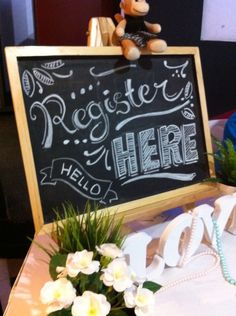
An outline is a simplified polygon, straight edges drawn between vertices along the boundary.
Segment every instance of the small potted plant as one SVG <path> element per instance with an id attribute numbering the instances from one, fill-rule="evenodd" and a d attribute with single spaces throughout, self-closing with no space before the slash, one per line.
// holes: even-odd
<path id="1" fill-rule="evenodd" d="M 136 277 L 128 263 L 124 254 L 121 248 L 125 237 L 123 235 L 121 231 L 122 225 L 122 220 L 116 220 L 115 215 L 111 215 L 107 212 L 98 213 L 97 206 L 91 208 L 90 204 L 86 205 L 84 214 L 79 217 L 77 211 L 70 203 L 64 206 L 64 216 L 60 216 L 58 212 L 54 227 L 53 234 L 54 239 L 57 243 L 57 249 L 53 246 L 47 250 L 43 245 L 38 245 L 50 256 L 49 265 L 49 271 L 52 279 L 45 283 L 41 290 L 40 295 L 41 302 L 46 305 L 46 314 L 52 316 L 152 316 L 156 314 L 155 305 L 155 297 L 154 293 L 159 290 L 161 286 L 151 281 L 146 281 L 142 283 L 138 283 Z"/>
<path id="2" fill-rule="evenodd" d="M 214 153 L 209 154 L 214 156 L 216 167 L 216 177 L 212 177 L 206 181 L 218 182 L 220 190 L 224 193 L 231 193 L 236 191 L 236 151 L 233 143 L 229 138 L 223 141 L 213 138 L 213 143 L 215 144 L 216 150 Z"/>

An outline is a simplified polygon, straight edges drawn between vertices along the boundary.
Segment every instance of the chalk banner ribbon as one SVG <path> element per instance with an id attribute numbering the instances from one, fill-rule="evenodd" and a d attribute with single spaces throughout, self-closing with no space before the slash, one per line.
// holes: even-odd
<path id="1" fill-rule="evenodd" d="M 103 204 L 111 203 L 113 201 L 118 199 L 117 193 L 111 189 L 112 182 L 107 180 L 98 179 L 89 174 L 79 162 L 71 158 L 59 158 L 53 160 L 51 166 L 45 168 L 39 171 L 42 176 L 43 176 L 40 183 L 42 185 L 56 185 L 58 181 L 66 184 L 81 195 L 89 199 L 98 201 Z"/>

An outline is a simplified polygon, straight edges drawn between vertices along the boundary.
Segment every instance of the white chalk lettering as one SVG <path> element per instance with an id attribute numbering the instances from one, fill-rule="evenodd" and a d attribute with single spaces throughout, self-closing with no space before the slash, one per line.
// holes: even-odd
<path id="1" fill-rule="evenodd" d="M 65 172 L 68 177 L 69 175 L 70 174 L 72 169 L 72 165 L 68 166 L 70 167 L 68 168 L 65 167 L 65 163 L 62 164 L 61 173 L 59 174 L 63 175 Z"/>
<path id="2" fill-rule="evenodd" d="M 183 139 L 182 143 L 183 147 L 183 159 L 186 164 L 198 161 L 199 155 L 198 157 L 198 152 L 196 149 L 196 140 L 191 138 L 196 135 L 196 124 L 194 123 L 190 123 L 192 124 L 185 124 L 182 126 L 183 132 Z"/>
<path id="3" fill-rule="evenodd" d="M 112 142 L 113 153 L 113 157 L 115 164 L 115 169 L 117 178 L 129 175 L 130 176 L 133 174 L 137 173 L 138 170 L 136 153 L 135 146 L 134 133 L 127 133 L 126 136 L 126 146 L 127 150 L 124 149 L 122 137 L 115 138 Z"/>
<path id="4" fill-rule="evenodd" d="M 76 168 L 76 170 L 75 168 L 70 176 L 70 179 L 74 181 L 77 181 L 78 177 L 81 176 L 82 173 Z M 60 173 L 63 174 L 63 172 Z M 64 166 L 63 167 L 64 169 Z"/>
<path id="5" fill-rule="evenodd" d="M 162 155 L 162 161 L 163 167 L 169 167 L 173 164 L 175 166 L 177 166 L 183 163 L 180 153 L 180 149 L 179 146 L 182 136 L 181 130 L 176 125 L 173 124 L 168 126 L 163 126 L 159 129 L 160 143 L 160 147 L 161 145 L 160 151 Z"/>
<path id="6" fill-rule="evenodd" d="M 100 194 L 101 192 L 101 186 L 99 184 L 95 184 L 91 187 L 90 191 L 92 195 L 96 196 Z"/>
<path id="7" fill-rule="evenodd" d="M 122 185 L 150 178 L 165 178 L 174 179 L 180 181 L 192 181 L 196 175 L 196 173 L 189 173 L 161 172 L 161 169 L 166 169 L 175 166 L 190 164 L 196 162 L 198 158 L 198 153 L 196 148 L 195 150 L 195 143 L 194 139 L 190 139 L 197 133 L 193 133 L 194 128 L 180 127 L 172 124 L 167 126 L 162 126 L 157 129 L 152 128 L 140 131 L 136 135 L 133 133 L 126 133 L 124 137 L 119 137 L 112 140 L 112 150 L 114 166 L 117 178 L 131 177 L 133 179 L 125 180 Z M 184 155 L 185 160 L 181 159 Z M 188 145 L 182 145 L 182 143 L 187 144 Z"/>
<path id="8" fill-rule="evenodd" d="M 154 140 L 155 140 L 154 131 L 154 128 L 153 128 L 139 132 L 139 136 L 138 140 L 139 144 L 139 150 L 141 165 L 141 170 L 145 172 L 157 169 L 160 167 L 160 161 L 157 159 L 153 159 L 153 155 L 157 155 L 157 148 L 156 144 L 150 145 L 149 146 L 149 141 Z"/>

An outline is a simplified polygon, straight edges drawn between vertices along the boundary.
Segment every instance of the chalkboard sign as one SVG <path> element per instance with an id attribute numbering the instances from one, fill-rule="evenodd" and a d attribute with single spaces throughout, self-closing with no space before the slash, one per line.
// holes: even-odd
<path id="1" fill-rule="evenodd" d="M 168 192 L 179 201 L 175 204 L 181 204 L 180 197 L 187 193 L 193 193 L 195 197 L 189 197 L 190 201 L 196 198 L 196 193 L 201 181 L 210 176 L 211 171 L 209 158 L 206 154 L 210 149 L 208 124 L 198 50 L 194 48 L 169 49 L 165 54 L 155 55 L 143 55 L 138 61 L 130 62 L 124 59 L 119 48 L 53 48 L 28 47 L 23 48 L 7 48 L 8 67 L 15 110 L 32 206 L 37 227 L 51 222 L 54 215 L 52 209 L 66 201 L 70 201 L 82 210 L 87 200 L 96 201 L 103 208 L 113 207 L 135 217 L 135 209 L 141 205 L 144 213 L 148 210 L 148 203 L 158 209 L 160 198 Z M 199 194 L 209 190 L 202 186 Z"/>

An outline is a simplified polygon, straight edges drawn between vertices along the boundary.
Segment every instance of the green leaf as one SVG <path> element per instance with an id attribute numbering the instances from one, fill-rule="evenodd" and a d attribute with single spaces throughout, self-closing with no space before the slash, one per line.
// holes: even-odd
<path id="1" fill-rule="evenodd" d="M 131 316 L 135 315 L 133 309 L 127 309 L 123 310 L 111 310 L 109 314 L 107 315 L 110 316 Z"/>
<path id="2" fill-rule="evenodd" d="M 124 238 L 121 230 L 123 219 L 116 220 L 115 215 L 107 211 L 99 212 L 97 203 L 92 205 L 88 202 L 85 207 L 83 214 L 79 216 L 78 209 L 68 202 L 62 205 L 63 213 L 55 209 L 56 219 L 54 223 L 54 230 L 53 235 L 56 240 L 59 247 L 59 253 L 66 253 L 79 251 L 86 249 L 89 251 L 95 251 L 95 246 L 105 243 L 114 243 L 119 247 L 123 244 Z"/>
<path id="3" fill-rule="evenodd" d="M 103 286 L 103 283 L 100 278 L 100 273 L 93 273 L 92 275 L 86 276 L 87 281 L 86 285 L 86 289 L 99 294 L 102 290 Z M 106 290 L 106 287 L 105 288 Z"/>
<path id="4" fill-rule="evenodd" d="M 48 314 L 48 316 L 71 316 L 72 314 L 71 315 L 71 310 L 69 309 L 70 310 L 66 309 L 61 309 L 63 310 L 56 311 L 52 313 Z"/>
<path id="5" fill-rule="evenodd" d="M 57 274 L 56 269 L 59 265 L 61 267 L 65 267 L 67 258 L 67 254 L 55 254 L 51 259 L 49 266 L 49 271 L 51 276 L 53 280 L 56 280 L 57 278 L 58 272 Z"/>
<path id="6" fill-rule="evenodd" d="M 154 293 L 158 291 L 162 286 L 161 285 L 151 281 L 147 281 L 143 283 L 143 288 L 144 288 L 148 289 Z"/>
<path id="7" fill-rule="evenodd" d="M 209 155 L 213 155 L 217 163 L 216 166 L 217 166 L 216 175 L 217 173 L 217 178 L 213 179 L 206 179 L 206 181 L 215 182 L 219 182 L 230 185 L 235 186 L 236 186 L 236 153 L 233 142 L 229 139 L 223 140 L 225 141 L 220 141 L 214 137 L 213 136 L 213 141 L 216 147 L 216 152 L 214 153 L 209 153 Z"/>

